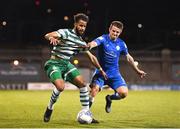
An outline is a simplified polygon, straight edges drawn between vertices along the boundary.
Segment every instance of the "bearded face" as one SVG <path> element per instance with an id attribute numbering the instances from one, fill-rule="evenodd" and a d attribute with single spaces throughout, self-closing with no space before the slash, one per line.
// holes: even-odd
<path id="1" fill-rule="evenodd" d="M 85 32 L 87 24 L 87 22 L 82 20 L 79 20 L 78 22 L 74 24 L 75 30 L 77 34 L 77 35 L 82 36 Z"/>

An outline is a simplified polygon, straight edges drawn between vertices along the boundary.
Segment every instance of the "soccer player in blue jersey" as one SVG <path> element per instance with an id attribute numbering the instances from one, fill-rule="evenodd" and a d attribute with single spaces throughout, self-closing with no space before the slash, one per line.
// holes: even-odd
<path id="1" fill-rule="evenodd" d="M 119 70 L 119 58 L 121 55 L 125 55 L 128 62 L 132 67 L 140 76 L 142 79 L 146 74 L 146 73 L 138 68 L 137 65 L 135 65 L 133 57 L 128 53 L 128 49 L 125 43 L 122 39 L 119 38 L 119 36 L 122 32 L 123 28 L 123 23 L 119 21 L 113 21 L 110 26 L 109 29 L 109 34 L 105 34 L 97 38 L 88 44 L 91 48 L 97 47 L 98 49 L 98 60 L 103 69 L 106 73 L 108 79 L 104 79 L 99 70 L 97 69 L 92 79 L 92 81 L 90 85 L 91 89 L 90 94 L 90 106 L 91 106 L 94 100 L 94 98 L 104 85 L 107 85 L 112 88 L 115 92 L 115 93 L 111 95 L 107 95 L 105 99 L 106 99 L 106 104 L 105 109 L 107 113 L 111 112 L 111 106 L 112 100 L 119 100 L 125 98 L 128 94 L 128 90 L 127 85 Z"/>

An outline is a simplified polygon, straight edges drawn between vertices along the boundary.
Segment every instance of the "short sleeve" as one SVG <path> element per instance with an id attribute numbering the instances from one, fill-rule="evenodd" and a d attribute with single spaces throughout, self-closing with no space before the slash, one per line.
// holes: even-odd
<path id="1" fill-rule="evenodd" d="M 123 40 L 122 45 L 123 50 L 122 51 L 124 55 L 127 55 L 128 53 L 128 49 L 126 44 Z"/>
<path id="2" fill-rule="evenodd" d="M 68 33 L 67 29 L 59 29 L 58 31 L 57 29 L 57 34 L 58 34 L 60 38 L 65 39 L 67 39 L 68 35 Z"/>
<path id="3" fill-rule="evenodd" d="M 97 44 L 98 46 L 105 40 L 104 36 L 101 36 L 99 37 L 94 40 Z"/>

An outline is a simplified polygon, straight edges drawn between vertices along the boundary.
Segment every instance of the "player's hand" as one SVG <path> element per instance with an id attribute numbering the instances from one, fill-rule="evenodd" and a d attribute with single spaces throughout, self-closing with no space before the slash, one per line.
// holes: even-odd
<path id="1" fill-rule="evenodd" d="M 108 78 L 107 74 L 105 73 L 103 69 L 100 69 L 100 72 L 102 76 L 103 76 L 106 81 Z"/>
<path id="2" fill-rule="evenodd" d="M 50 43 L 50 44 L 57 45 L 60 41 L 57 39 L 53 37 L 49 37 Z"/>
<path id="3" fill-rule="evenodd" d="M 139 74 L 141 78 L 145 77 L 147 73 L 143 72 L 145 71 L 139 70 L 138 73 Z"/>

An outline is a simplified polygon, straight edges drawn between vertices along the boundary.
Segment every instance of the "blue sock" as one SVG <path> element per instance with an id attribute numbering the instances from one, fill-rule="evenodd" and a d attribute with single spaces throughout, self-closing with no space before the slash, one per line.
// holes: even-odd
<path id="1" fill-rule="evenodd" d="M 120 100 L 121 98 L 121 97 L 116 91 L 114 94 L 110 95 L 110 99 L 113 100 Z"/>

